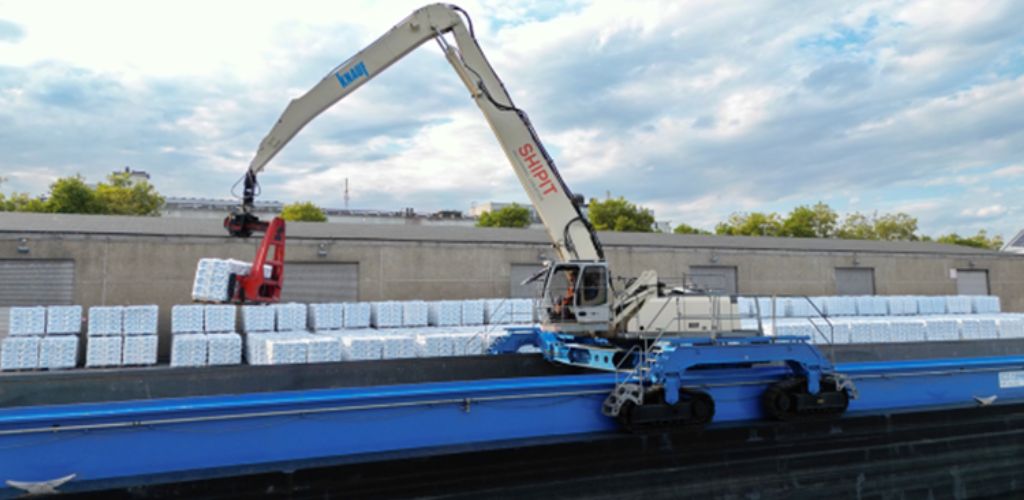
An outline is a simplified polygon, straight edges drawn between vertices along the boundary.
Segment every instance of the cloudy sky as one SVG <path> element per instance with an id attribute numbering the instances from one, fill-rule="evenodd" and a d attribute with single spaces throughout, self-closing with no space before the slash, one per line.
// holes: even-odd
<path id="1" fill-rule="evenodd" d="M 1009 236 L 1024 225 L 1024 2 L 766 2 L 676 1 L 664 2 L 514 2 L 478 0 L 461 2 L 473 17 L 478 39 L 519 106 L 527 110 L 571 188 L 588 196 L 620 195 L 654 209 L 658 219 L 709 227 L 734 211 L 787 211 L 795 205 L 825 201 L 842 212 L 905 211 L 919 217 L 924 233 L 991 231 Z M 0 176 L 7 178 L 0 190 L 42 193 L 55 177 L 80 173 L 92 182 L 125 165 L 148 171 L 163 195 L 225 198 L 286 103 L 419 6 L 420 2 L 112 2 L 0 1 Z M 265 199 L 343 206 L 343 179 L 350 178 L 352 208 L 468 209 L 473 202 L 527 200 L 483 119 L 436 45 L 430 42 L 314 121 L 273 161 L 262 178 Z"/>

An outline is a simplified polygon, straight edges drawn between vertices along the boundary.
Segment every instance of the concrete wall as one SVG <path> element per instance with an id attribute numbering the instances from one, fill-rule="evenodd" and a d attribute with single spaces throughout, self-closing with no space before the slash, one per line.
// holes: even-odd
<path id="1" fill-rule="evenodd" d="M 669 281 L 687 274 L 690 266 L 736 266 L 740 294 L 822 295 L 836 293 L 835 267 L 873 267 L 877 294 L 956 294 L 956 281 L 950 278 L 950 269 L 988 269 L 991 292 L 1001 297 L 1005 311 L 1024 311 L 1024 257 L 929 244 L 873 247 L 862 242 L 846 243 L 763 239 L 602 234 L 610 264 L 617 275 L 633 276 L 652 268 Z M 72 259 L 75 263 L 75 302 L 86 306 L 110 304 L 160 304 L 162 331 L 168 331 L 170 306 L 189 302 L 194 265 L 202 257 L 230 257 L 250 261 L 259 240 L 241 240 L 223 236 L 222 229 L 205 221 L 181 221 L 179 226 L 167 226 L 167 219 L 111 218 L 56 216 L 11 221 L 0 213 L 0 259 Z M 359 263 L 359 300 L 417 299 L 432 300 L 508 296 L 512 264 L 537 264 L 553 255 L 541 231 L 446 228 L 422 228 L 423 232 L 409 236 L 409 230 L 378 225 L 350 226 L 305 224 L 290 226 L 286 261 Z"/>

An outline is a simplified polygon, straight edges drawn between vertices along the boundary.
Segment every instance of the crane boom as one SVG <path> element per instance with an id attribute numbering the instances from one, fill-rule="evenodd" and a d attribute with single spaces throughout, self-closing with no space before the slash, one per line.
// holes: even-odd
<path id="1" fill-rule="evenodd" d="M 367 47 L 333 70 L 306 94 L 291 101 L 268 135 L 263 139 L 247 173 L 245 204 L 251 207 L 256 175 L 262 171 L 270 160 L 307 124 L 324 111 L 363 85 L 414 49 L 434 38 L 444 51 L 447 59 L 467 88 L 488 122 L 543 223 L 561 261 L 599 261 L 604 259 L 602 247 L 592 226 L 580 210 L 579 203 L 562 179 L 534 130 L 525 112 L 515 106 L 504 86 L 485 57 L 474 35 L 471 22 L 468 27 L 460 14 L 467 16 L 463 10 L 453 5 L 433 4 L 417 10 Z M 456 46 L 449 45 L 445 34 L 451 34 Z"/>

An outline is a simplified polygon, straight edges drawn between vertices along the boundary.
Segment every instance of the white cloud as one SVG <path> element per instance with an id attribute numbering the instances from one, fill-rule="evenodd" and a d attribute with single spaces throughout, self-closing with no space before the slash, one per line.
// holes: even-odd
<path id="1" fill-rule="evenodd" d="M 571 188 L 592 197 L 608 191 L 655 208 L 659 218 L 709 227 L 732 211 L 785 211 L 795 205 L 825 200 L 843 210 L 911 211 L 927 232 L 1015 232 L 1022 185 L 1024 130 L 1024 33 L 1019 28 L 1024 8 L 1019 2 L 863 2 L 847 5 L 782 2 L 514 2 L 484 0 L 466 3 L 482 45 L 518 105 L 527 110 Z M 418 2 L 308 2 L 283 10 L 277 3 L 184 1 L 161 6 L 119 0 L 60 4 L 60 17 L 50 4 L 0 1 L 0 18 L 19 32 L 0 43 L 0 175 L 10 179 L 5 189 L 39 191 L 56 176 L 80 173 L 94 179 L 126 164 L 150 171 L 158 188 L 168 195 L 224 196 L 288 101 L 422 4 Z M 434 44 L 428 44 L 309 125 L 268 168 L 262 179 L 267 197 L 339 205 L 342 181 L 349 177 L 356 206 L 380 208 L 466 208 L 471 201 L 526 199 L 488 128 Z"/>

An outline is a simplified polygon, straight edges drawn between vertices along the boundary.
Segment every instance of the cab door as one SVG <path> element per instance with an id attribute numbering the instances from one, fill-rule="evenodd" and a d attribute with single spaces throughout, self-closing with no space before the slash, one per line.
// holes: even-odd
<path id="1" fill-rule="evenodd" d="M 610 287 L 607 265 L 603 264 L 589 264 L 581 266 L 582 270 L 577 277 L 574 313 L 578 323 L 607 323 L 610 319 L 610 308 L 609 304 Z"/>

